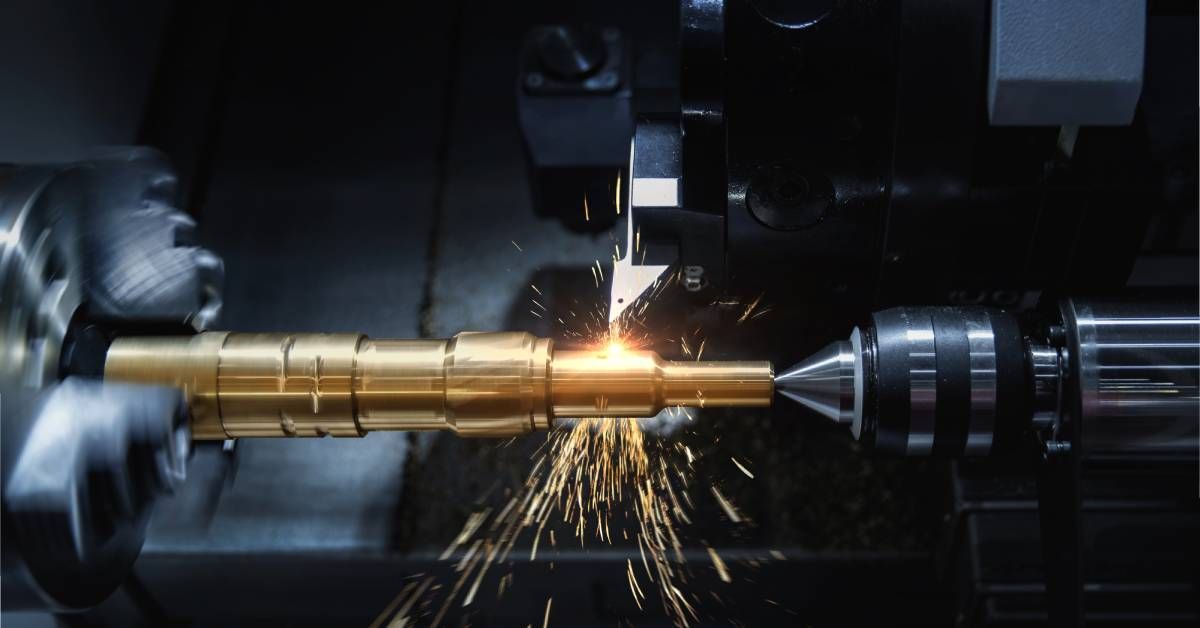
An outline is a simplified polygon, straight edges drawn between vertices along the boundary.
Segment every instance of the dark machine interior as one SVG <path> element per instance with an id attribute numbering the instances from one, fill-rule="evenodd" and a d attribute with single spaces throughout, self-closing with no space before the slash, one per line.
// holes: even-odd
<path id="1" fill-rule="evenodd" d="M 578 344 L 561 317 L 608 306 L 614 246 L 629 247 L 613 200 L 634 170 L 681 182 L 676 206 L 633 204 L 645 262 L 668 265 L 680 280 L 645 310 L 644 324 L 664 358 L 684 359 L 703 338 L 705 359 L 770 359 L 778 373 L 891 306 L 993 306 L 1035 322 L 1061 297 L 1197 300 L 1197 6 L 1186 2 L 1132 2 L 1145 10 L 1144 62 L 1136 111 L 1127 123 L 1015 124 L 989 122 L 989 52 L 1002 1 L 916 2 L 737 0 L 417 3 L 121 2 L 99 4 L 17 1 L 0 11 L 0 162 L 18 165 L 87 160 L 97 146 L 148 146 L 163 153 L 178 174 L 178 204 L 197 224 L 188 238 L 224 260 L 220 330 L 358 332 L 381 338 L 445 338 L 464 330 L 514 330 Z M 696 454 L 689 519 L 681 539 L 699 626 L 1048 626 L 1047 579 L 1076 591 L 1077 625 L 1196 625 L 1200 612 L 1196 449 L 1179 458 L 1083 460 L 1075 478 L 1077 574 L 1049 564 L 1047 512 L 1040 455 L 1024 450 L 983 458 L 878 456 L 799 405 L 777 400 L 771 409 L 703 409 L 663 438 Z M 93 609 L 57 614 L 5 607 L 4 623 L 13 626 L 386 626 L 388 606 L 407 585 L 431 575 L 441 587 L 412 609 L 410 621 L 428 626 L 455 578 L 455 563 L 439 558 L 473 513 L 497 507 L 524 481 L 545 434 L 506 439 L 461 439 L 445 432 L 379 432 L 360 438 L 264 439 L 196 443 L 183 485 L 156 505 L 139 556 L 115 593 Z M 564 523 L 555 546 L 529 561 L 527 542 L 486 577 L 471 605 L 450 604 L 441 625 L 559 625 L 672 625 L 656 595 L 639 604 L 630 594 L 625 562 L 639 563 L 637 544 L 576 539 Z M 737 506 L 738 522 L 713 498 L 712 485 Z M 730 583 L 710 559 L 709 547 L 725 560 Z"/>

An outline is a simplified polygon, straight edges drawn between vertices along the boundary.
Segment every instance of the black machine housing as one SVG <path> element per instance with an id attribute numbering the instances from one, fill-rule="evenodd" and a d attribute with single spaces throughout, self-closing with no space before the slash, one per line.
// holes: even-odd
<path id="1" fill-rule="evenodd" d="M 1171 289 L 1175 303 L 1195 307 L 1200 271 L 1197 267 L 1197 9 L 1194 3 L 1147 1 L 1141 95 L 1131 121 L 1119 124 L 994 125 L 989 115 L 989 61 L 999 0 L 874 2 L 864 1 L 681 0 L 673 45 L 679 54 L 672 98 L 646 97 L 634 63 L 632 175 L 677 179 L 680 199 L 673 206 L 632 207 L 633 230 L 654 259 L 691 278 L 658 297 L 669 321 L 708 322 L 713 303 L 763 301 L 772 313 L 741 327 L 741 306 L 717 315 L 709 345 L 769 357 L 778 364 L 794 364 L 881 310 L 917 304 L 946 310 L 987 308 L 998 332 L 997 359 L 1009 363 L 1001 392 L 996 451 L 1014 454 L 999 460 L 963 461 L 950 465 L 949 530 L 939 553 L 946 575 L 958 576 L 960 624 L 1016 624 L 1049 618 L 1057 625 L 1079 624 L 1085 617 L 1167 622 L 1196 617 L 1194 578 L 1188 583 L 1179 566 L 1197 558 L 1194 541 L 1169 555 L 1147 545 L 1160 533 L 1173 540 L 1196 519 L 1195 464 L 1144 454 L 1084 457 L 1070 447 L 1073 424 L 1058 435 L 1035 424 L 1039 391 L 1027 386 L 1033 344 L 1070 354 L 1070 318 L 1058 306 L 1064 297 L 1131 295 L 1146 289 Z M 908 415 L 881 411 L 863 438 L 877 450 L 894 449 Z M 947 436 L 934 444 L 939 453 L 952 455 L 962 435 L 951 419 L 957 410 L 940 410 L 935 423 Z M 900 374 L 881 377 L 878 404 L 901 403 Z M 962 381 L 938 382 L 962 406 Z M 1148 571 L 1135 568 L 1141 554 L 1157 561 Z M 1050 436 L 1027 448 L 1031 433 Z M 774 413 L 804 413 L 789 404 Z M 634 55 L 648 43 L 633 39 Z"/>

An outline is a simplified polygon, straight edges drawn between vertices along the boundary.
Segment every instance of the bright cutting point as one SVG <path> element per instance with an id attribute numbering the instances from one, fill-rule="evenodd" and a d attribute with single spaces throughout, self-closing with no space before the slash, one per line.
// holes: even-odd
<path id="1" fill-rule="evenodd" d="M 668 265 L 651 265 L 635 264 L 639 259 L 638 242 L 634 233 L 635 190 L 639 185 L 639 180 L 634 170 L 634 144 L 631 140 L 629 166 L 630 182 L 621 200 L 627 209 L 624 213 L 626 220 L 626 235 L 623 258 L 614 261 L 610 297 L 609 321 L 610 325 L 619 319 L 622 314 L 641 297 L 668 268 Z"/>

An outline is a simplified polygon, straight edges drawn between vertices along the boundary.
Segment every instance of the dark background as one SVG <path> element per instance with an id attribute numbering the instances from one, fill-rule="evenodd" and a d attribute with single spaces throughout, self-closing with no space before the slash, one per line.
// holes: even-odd
<path id="1" fill-rule="evenodd" d="M 611 233 L 578 233 L 534 211 L 516 109 L 517 54 L 524 31 L 538 23 L 583 22 L 619 27 L 632 40 L 638 87 L 668 89 L 676 83 L 676 5 L 671 2 L 468 2 L 375 4 L 260 2 L 159 3 L 131 1 L 94 4 L 15 2 L 0 23 L 5 55 L 22 63 L 0 63 L 5 93 L 0 99 L 1 160 L 19 162 L 74 159 L 90 144 L 139 143 L 161 148 L 180 169 L 184 207 L 200 220 L 200 241 L 226 262 L 225 308 L 220 327 L 236 331 L 355 331 L 378 337 L 444 337 L 461 330 L 524 330 L 561 337 L 563 330 L 527 313 L 534 283 L 551 312 L 603 302 L 587 267 L 611 254 Z M 542 434 L 506 446 L 439 435 L 376 433 L 361 439 L 246 441 L 231 455 L 209 445 L 197 452 L 187 490 L 159 508 L 133 578 L 113 599 L 92 613 L 63 619 L 68 625 L 368 625 L 414 574 L 442 574 L 444 587 L 454 582 L 449 567 L 434 560 L 480 501 L 523 479 Z M 703 412 L 677 436 L 698 452 L 695 525 L 685 529 L 693 587 L 706 599 L 700 610 L 703 625 L 951 625 L 958 610 L 957 535 L 949 463 L 865 459 L 842 434 L 788 406 L 769 412 Z M 626 586 L 623 563 L 637 548 L 590 546 L 587 552 L 541 552 L 537 562 L 513 561 L 514 589 L 499 601 L 493 595 L 498 569 L 472 607 L 452 607 L 448 625 L 538 625 L 547 597 L 554 596 L 552 625 L 669 625 L 652 593 L 647 611 L 637 611 Z M 1037 573 L 1036 526 L 1026 514 L 995 525 L 1012 533 L 1011 560 Z M 776 342 L 750 323 L 705 350 L 709 357 L 746 357 L 746 347 Z M 710 482 L 733 500 L 751 522 L 732 525 L 707 493 Z M 703 546 L 715 546 L 730 564 L 735 583 L 720 583 Z M 755 479 L 740 474 L 729 458 L 747 461 Z M 828 341 L 825 337 L 802 339 L 808 348 Z"/>

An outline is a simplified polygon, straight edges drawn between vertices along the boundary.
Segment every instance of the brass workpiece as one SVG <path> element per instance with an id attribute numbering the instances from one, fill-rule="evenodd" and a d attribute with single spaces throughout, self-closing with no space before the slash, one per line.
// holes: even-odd
<path id="1" fill-rule="evenodd" d="M 358 334 L 271 334 L 207 332 L 192 336 L 117 338 L 106 353 L 105 379 L 177 386 L 183 390 L 189 403 L 194 438 L 207 440 L 246 437 L 291 436 L 359 436 L 374 430 L 451 430 L 462 436 L 509 436 L 550 428 L 559 417 L 649 417 L 668 407 L 769 407 L 773 392 L 773 371 L 769 361 L 665 361 L 653 351 L 624 349 L 616 344 L 595 350 L 555 350 L 552 341 L 521 332 L 461 333 L 449 339 L 429 340 L 372 339 Z"/>

